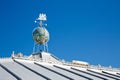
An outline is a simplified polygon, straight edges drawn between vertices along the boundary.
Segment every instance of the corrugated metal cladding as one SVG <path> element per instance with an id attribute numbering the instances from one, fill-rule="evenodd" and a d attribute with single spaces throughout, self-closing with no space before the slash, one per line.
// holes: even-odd
<path id="1" fill-rule="evenodd" d="M 108 71 L 95 70 L 93 69 L 85 68 L 70 66 L 55 64 L 48 63 L 42 62 L 32 61 L 28 60 L 16 59 L 6 58 L 8 59 L 0 59 L 0 80 L 120 80 L 120 73 L 112 73 Z"/>

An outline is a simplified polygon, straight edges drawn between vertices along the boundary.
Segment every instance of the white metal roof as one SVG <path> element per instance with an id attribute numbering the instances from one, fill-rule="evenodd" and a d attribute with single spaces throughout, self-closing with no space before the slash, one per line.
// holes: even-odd
<path id="1" fill-rule="evenodd" d="M 120 73 L 120 70 L 104 70 L 101 68 L 102 69 L 95 67 L 91 66 L 87 67 L 77 66 L 70 64 L 68 64 L 68 65 L 61 62 L 60 64 L 58 60 L 53 57 L 52 57 L 50 53 L 49 54 L 45 53 L 44 52 L 44 57 L 48 57 L 44 59 L 50 58 L 47 60 L 55 61 L 52 63 L 48 61 L 42 60 L 44 61 L 38 60 L 34 60 L 36 59 L 32 60 L 27 58 L 27 60 L 23 58 L 17 59 L 16 57 L 15 59 L 9 58 L 0 59 L 0 80 L 120 80 L 120 74 L 117 73 Z M 58 61 L 58 65 L 57 63 Z"/>

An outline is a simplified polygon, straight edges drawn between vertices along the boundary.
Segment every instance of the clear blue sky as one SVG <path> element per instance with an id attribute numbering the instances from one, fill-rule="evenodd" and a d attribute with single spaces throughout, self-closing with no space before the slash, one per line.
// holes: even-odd
<path id="1" fill-rule="evenodd" d="M 34 40 L 33 42 L 32 34 L 32 30 L 37 26 L 34 22 L 34 20 L 38 17 L 39 13 L 46 13 L 48 18 L 47 22 L 48 26 L 46 27 L 49 31 L 50 35 L 50 41 L 48 42 L 49 46 L 49 52 L 53 54 L 61 59 L 65 59 L 66 61 L 77 60 L 86 61 L 94 65 L 100 64 L 104 66 L 108 66 L 111 65 L 114 67 L 120 67 L 120 1 L 118 0 L 0 0 L 0 57 L 8 57 L 12 54 L 11 53 L 14 49 L 15 53 L 20 52 L 21 52 L 25 55 L 30 55 L 32 51 Z"/>

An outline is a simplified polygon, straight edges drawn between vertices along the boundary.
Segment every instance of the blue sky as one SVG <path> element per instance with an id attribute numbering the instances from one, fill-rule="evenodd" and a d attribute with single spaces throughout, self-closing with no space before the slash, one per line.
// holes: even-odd
<path id="1" fill-rule="evenodd" d="M 120 67 L 120 4 L 119 6 L 120 2 L 119 0 L 0 0 L 0 57 L 8 57 L 10 56 L 12 51 L 13 51 L 14 49 L 15 53 L 21 52 L 25 55 L 30 55 L 32 52 L 32 50 L 34 42 L 32 36 L 32 30 L 37 26 L 34 22 L 34 20 L 38 17 L 39 13 L 46 13 L 47 15 L 47 22 L 48 26 L 46 27 L 48 30 L 50 34 L 50 41 L 48 42 L 49 48 L 49 52 L 53 54 L 61 59 L 65 59 L 67 61 L 77 60 L 86 61 L 94 65 L 100 64 L 104 66 L 108 66 L 111 65 L 114 67 Z"/>

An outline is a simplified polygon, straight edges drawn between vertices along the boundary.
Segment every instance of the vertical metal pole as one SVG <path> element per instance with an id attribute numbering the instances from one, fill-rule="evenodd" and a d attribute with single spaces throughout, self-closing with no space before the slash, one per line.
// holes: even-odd
<path id="1" fill-rule="evenodd" d="M 35 48 L 36 44 L 34 41 L 33 52 L 34 53 L 35 52 Z"/>
<path id="2" fill-rule="evenodd" d="M 46 52 L 48 52 L 48 44 L 46 43 L 45 42 Z"/>
<path id="3" fill-rule="evenodd" d="M 44 52 L 46 49 L 45 45 L 46 45 L 44 42 Z"/>

